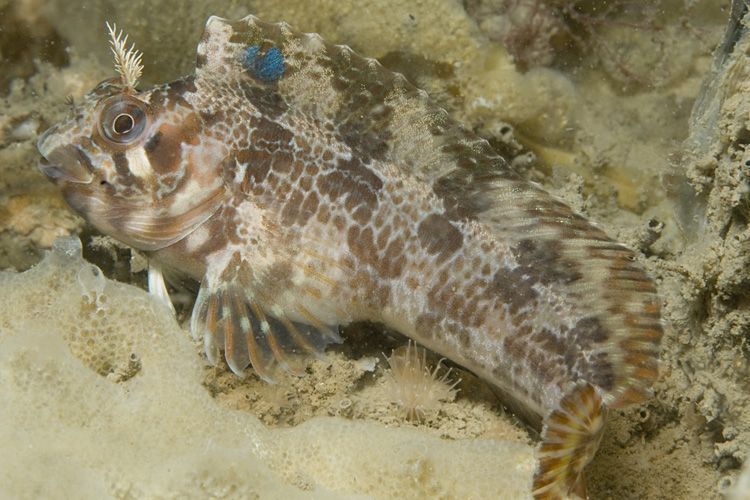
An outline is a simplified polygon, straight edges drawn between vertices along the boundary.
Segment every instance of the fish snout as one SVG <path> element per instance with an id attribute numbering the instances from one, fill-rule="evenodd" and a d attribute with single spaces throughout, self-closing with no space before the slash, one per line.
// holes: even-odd
<path id="1" fill-rule="evenodd" d="M 70 145 L 56 145 L 55 128 L 54 126 L 43 133 L 37 143 L 37 147 L 42 157 L 38 165 L 39 170 L 55 182 L 63 181 L 82 184 L 89 184 L 93 179 L 93 174 L 87 166 L 89 163 L 82 152 L 77 147 Z"/>

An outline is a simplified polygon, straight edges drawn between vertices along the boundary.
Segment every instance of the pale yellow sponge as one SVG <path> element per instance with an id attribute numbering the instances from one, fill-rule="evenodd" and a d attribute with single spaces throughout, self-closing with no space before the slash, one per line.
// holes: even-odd
<path id="1" fill-rule="evenodd" d="M 527 498 L 534 465 L 532 448 L 522 443 L 487 440 L 446 441 L 411 428 L 389 429 L 375 423 L 320 417 L 290 429 L 268 429 L 253 415 L 220 406 L 203 385 L 203 363 L 194 346 L 166 309 L 138 288 L 107 280 L 100 271 L 81 258 L 78 240 L 63 240 L 39 265 L 24 273 L 0 272 L 0 495 L 4 498 L 346 498 L 366 496 L 376 498 Z"/>

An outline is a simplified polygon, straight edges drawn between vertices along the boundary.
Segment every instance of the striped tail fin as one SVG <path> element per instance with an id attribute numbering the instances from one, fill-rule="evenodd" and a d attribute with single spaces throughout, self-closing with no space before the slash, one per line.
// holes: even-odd
<path id="1" fill-rule="evenodd" d="M 558 405 L 546 418 L 542 434 L 542 440 L 538 453 L 538 465 L 533 484 L 533 494 L 535 499 L 540 500 L 570 498 L 586 498 L 583 470 L 596 453 L 600 442 L 604 425 L 605 410 L 600 396 L 591 384 L 586 383 L 578 385 L 564 396 Z"/>

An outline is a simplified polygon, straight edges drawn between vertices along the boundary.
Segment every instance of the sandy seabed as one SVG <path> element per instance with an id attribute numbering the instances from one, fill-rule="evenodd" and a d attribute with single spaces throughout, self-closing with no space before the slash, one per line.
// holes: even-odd
<path id="1" fill-rule="evenodd" d="M 611 413 L 602 446 L 587 475 L 591 498 L 750 498 L 747 477 L 739 477 L 750 446 L 749 378 L 750 340 L 750 156 L 749 41 L 740 28 L 731 45 L 723 44 L 731 2 L 715 0 L 659 0 L 650 8 L 633 8 L 633 2 L 570 2 L 582 15 L 570 19 L 549 6 L 567 2 L 479 0 L 382 1 L 232 1 L 193 3 L 176 1 L 82 2 L 77 10 L 63 1 L 0 0 L 1 105 L 0 122 L 0 269 L 25 270 L 39 262 L 58 236 L 79 235 L 84 242 L 83 255 L 111 278 L 142 287 L 145 280 L 137 255 L 91 233 L 35 167 L 37 134 L 66 114 L 65 96 L 79 97 L 112 73 L 103 21 L 117 21 L 144 52 L 145 81 L 161 83 L 192 71 L 195 47 L 209 14 L 238 18 L 250 13 L 270 21 L 282 20 L 378 59 L 429 91 L 451 114 L 490 140 L 527 178 L 537 181 L 640 253 L 639 259 L 655 279 L 663 300 L 666 326 L 659 379 L 650 402 Z M 485 490 L 456 489 L 462 477 L 508 469 L 502 457 L 514 456 L 517 469 L 506 485 L 521 496 L 529 476 L 529 436 L 504 410 L 490 388 L 455 366 L 453 376 L 461 379 L 458 396 L 417 422 L 408 421 L 388 396 L 384 355 L 405 341 L 370 324 L 345 330 L 346 343 L 309 368 L 307 376 L 269 386 L 252 375 L 240 381 L 223 368 L 204 367 L 198 346 L 173 324 L 156 318 L 134 344 L 122 338 L 121 324 L 108 327 L 89 297 L 124 294 L 147 310 L 155 306 L 133 288 L 122 292 L 111 281 L 81 280 L 88 267 L 79 260 L 65 261 L 59 251 L 32 275 L 3 274 L 1 296 L 6 306 L 0 315 L 0 400 L 12 405 L 0 410 L 0 436 L 29 436 L 0 443 L 4 457 L 30 442 L 18 462 L 42 464 L 39 475 L 20 465 L 3 467 L 1 485 L 14 484 L 10 497 L 62 496 L 69 490 L 50 488 L 44 466 L 58 478 L 87 478 L 71 492 L 93 497 L 168 497 L 178 492 L 233 497 L 275 495 L 451 497 L 481 497 Z M 53 321 L 60 289 L 82 295 L 69 304 L 92 323 L 74 332 Z M 356 447 L 371 448 L 377 442 L 404 467 L 389 469 L 384 461 L 356 462 Z M 157 427 L 160 415 L 184 423 L 184 432 L 141 434 L 143 424 Z M 213 443 L 223 451 L 179 461 L 187 446 L 169 447 L 180 439 L 194 448 Z M 105 445 L 118 453 L 93 453 L 78 445 L 105 432 Z M 187 339 L 167 347 L 148 336 L 158 328 Z M 386 428 L 407 434 L 360 442 L 353 436 Z M 137 451 L 151 464 L 175 464 L 151 469 L 118 456 Z M 163 384 L 171 380 L 192 404 L 178 405 Z M 465 458 L 455 470 L 439 461 L 442 453 Z M 131 330 L 145 316 L 120 315 Z M 67 407 L 87 390 L 97 399 Z M 328 448 L 321 435 L 347 444 Z M 411 439 L 422 455 L 398 445 Z M 162 377 L 152 378 L 156 366 L 168 365 Z M 228 466 L 213 470 L 209 458 Z M 73 392 L 63 398 L 54 384 Z M 183 314 L 192 299 L 184 292 Z M 140 435 L 152 442 L 133 445 Z M 65 263 L 76 272 L 53 268 Z M 151 359 L 139 350 L 155 349 Z"/>

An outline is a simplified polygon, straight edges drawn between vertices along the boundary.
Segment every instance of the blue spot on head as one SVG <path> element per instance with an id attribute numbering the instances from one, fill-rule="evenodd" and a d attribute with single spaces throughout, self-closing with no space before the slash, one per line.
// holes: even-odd
<path id="1" fill-rule="evenodd" d="M 252 45 L 245 49 L 242 59 L 242 63 L 247 70 L 256 78 L 265 82 L 272 82 L 282 77 L 285 70 L 285 64 L 284 57 L 280 49 L 274 46 L 262 52 L 258 45 Z"/>

